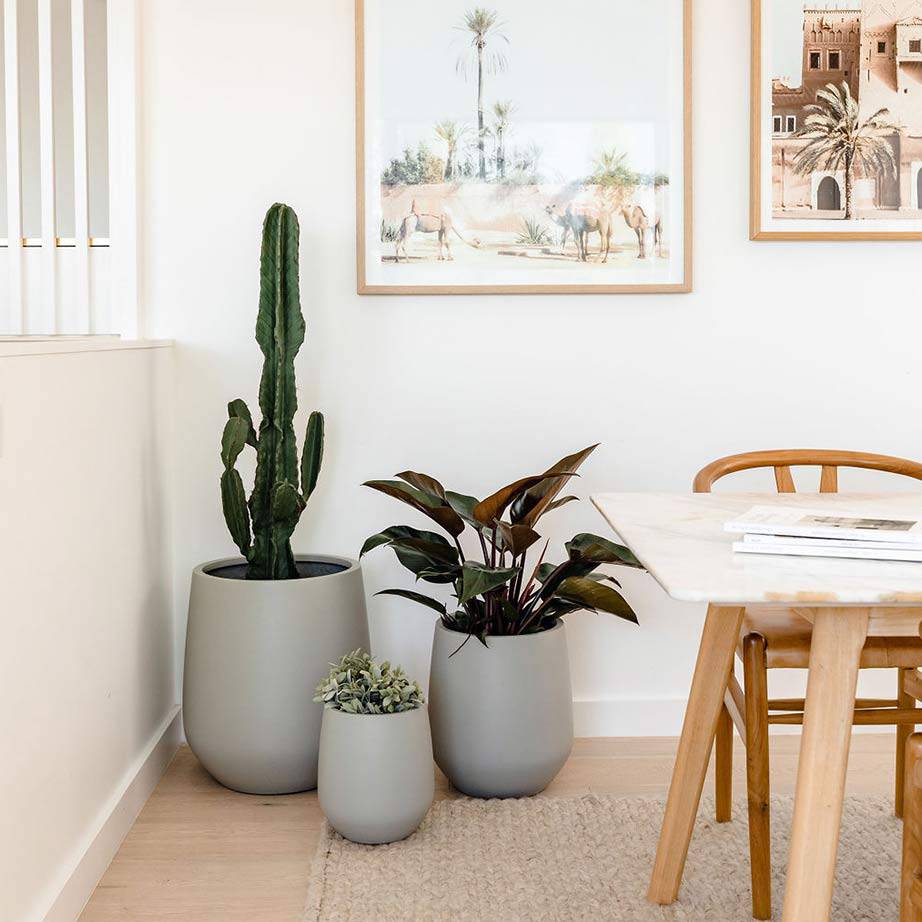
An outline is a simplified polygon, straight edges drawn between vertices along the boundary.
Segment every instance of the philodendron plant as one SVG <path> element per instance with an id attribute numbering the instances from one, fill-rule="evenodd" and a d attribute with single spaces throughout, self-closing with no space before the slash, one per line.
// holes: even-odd
<path id="1" fill-rule="evenodd" d="M 353 714 L 391 714 L 416 709 L 424 704 L 422 690 L 417 682 L 409 680 L 401 668 L 392 665 L 386 661 L 379 664 L 367 652 L 356 650 L 344 656 L 338 664 L 332 664 L 330 674 L 317 686 L 314 701 L 323 703 L 326 708 Z"/>
<path id="2" fill-rule="evenodd" d="M 323 453 L 324 419 L 318 411 L 310 415 L 299 469 L 293 421 L 297 406 L 294 360 L 305 338 L 305 324 L 299 298 L 299 227 L 296 213 L 286 205 L 274 204 L 267 213 L 263 228 L 260 295 L 255 337 L 265 358 L 258 396 L 262 417 L 257 434 L 249 408 L 243 400 L 233 400 L 228 406 L 228 419 L 222 437 L 221 456 L 224 468 L 221 478 L 222 505 L 226 522 L 234 542 L 248 562 L 247 577 L 253 579 L 290 579 L 299 576 L 289 541 L 319 477 Z M 246 444 L 255 449 L 257 457 L 253 492 L 247 502 L 242 480 L 234 465 Z"/>
<path id="3" fill-rule="evenodd" d="M 547 541 L 533 566 L 529 562 L 529 553 L 542 539 L 536 528 L 542 515 L 578 498 L 557 496 L 597 445 L 564 458 L 543 473 L 519 479 L 482 500 L 447 490 L 429 475 L 408 471 L 396 475 L 400 480 L 370 481 L 364 485 L 404 502 L 437 523 L 448 536 L 403 525 L 392 526 L 366 540 L 361 555 L 381 545 L 392 548 L 401 564 L 423 582 L 452 585 L 455 602 L 450 607 L 435 598 L 411 590 L 387 589 L 377 594 L 396 595 L 437 610 L 446 627 L 485 640 L 486 636 L 529 634 L 552 628 L 561 617 L 578 610 L 606 612 L 637 624 L 636 614 L 620 592 L 621 585 L 613 577 L 595 572 L 603 563 L 638 568 L 642 566 L 629 549 L 593 534 L 581 533 L 565 544 L 567 558 L 559 564 L 546 561 Z M 473 532 L 481 559 L 467 556 L 460 539 L 468 528 Z"/>

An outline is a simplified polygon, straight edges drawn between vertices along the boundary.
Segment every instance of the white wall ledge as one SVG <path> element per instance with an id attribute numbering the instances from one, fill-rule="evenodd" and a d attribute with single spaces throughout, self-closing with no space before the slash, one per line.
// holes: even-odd
<path id="1" fill-rule="evenodd" d="M 0 336 L 0 358 L 122 351 L 170 348 L 173 344 L 173 340 L 163 339 L 129 340 L 106 336 L 78 336 L 32 337 L 25 336 L 7 337 Z"/>

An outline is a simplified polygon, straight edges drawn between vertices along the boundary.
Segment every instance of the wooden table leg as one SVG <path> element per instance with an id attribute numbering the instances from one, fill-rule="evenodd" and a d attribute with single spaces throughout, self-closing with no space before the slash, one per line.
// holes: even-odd
<path id="1" fill-rule="evenodd" d="M 901 887 L 900 922 L 922 922 L 922 734 L 914 734 L 907 740 L 905 761 L 904 818 Z"/>
<path id="2" fill-rule="evenodd" d="M 724 608 L 710 605 L 707 613 L 673 773 L 648 896 L 649 901 L 668 905 L 676 900 L 705 778 L 707 768 L 733 660 L 743 614 L 743 608 Z"/>
<path id="3" fill-rule="evenodd" d="M 799 762 L 783 915 L 783 922 L 825 922 L 829 919 L 860 654 L 867 635 L 869 611 L 863 608 L 820 608 L 815 611 L 810 657 L 805 713 Z"/>

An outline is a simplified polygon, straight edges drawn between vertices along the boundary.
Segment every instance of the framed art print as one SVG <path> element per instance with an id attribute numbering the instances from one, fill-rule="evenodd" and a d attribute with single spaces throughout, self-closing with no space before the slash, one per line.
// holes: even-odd
<path id="1" fill-rule="evenodd" d="M 357 203 L 358 292 L 362 294 L 459 294 L 685 292 L 691 289 L 691 223 L 690 40 L 691 0 L 573 0 L 563 5 L 521 0 L 438 0 L 356 0 L 357 62 Z"/>
<path id="2" fill-rule="evenodd" d="M 756 239 L 922 239 L 922 0 L 825 0 L 819 3 L 800 0 L 752 0 L 752 143 L 751 238 Z"/>

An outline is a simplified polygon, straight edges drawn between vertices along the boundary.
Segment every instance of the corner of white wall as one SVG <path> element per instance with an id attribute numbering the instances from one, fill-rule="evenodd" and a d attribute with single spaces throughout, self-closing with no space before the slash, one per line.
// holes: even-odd
<path id="1" fill-rule="evenodd" d="M 75 844 L 69 860 L 63 864 L 61 873 L 50 883 L 45 895 L 40 901 L 36 919 L 46 922 L 73 922 L 78 918 L 146 802 L 178 749 L 181 733 L 180 709 L 178 705 L 172 709 L 135 762 L 130 765 L 110 798 L 102 807 L 85 837 Z"/>

